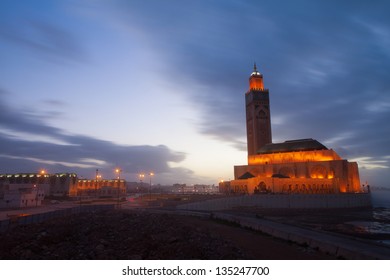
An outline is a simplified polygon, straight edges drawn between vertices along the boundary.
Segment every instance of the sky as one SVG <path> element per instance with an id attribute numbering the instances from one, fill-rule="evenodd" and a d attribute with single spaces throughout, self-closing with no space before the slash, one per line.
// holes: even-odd
<path id="1" fill-rule="evenodd" d="M 221 180 L 234 179 L 233 166 L 247 163 L 244 95 L 248 88 L 248 79 L 256 62 L 258 70 L 263 74 L 265 87 L 269 89 L 273 142 L 306 138 L 316 139 L 350 161 L 357 161 L 362 182 L 390 188 L 390 22 L 388 1 L 314 1 L 310 0 L 282 1 L 217 0 L 213 1 L 151 0 L 70 0 L 66 1 L 36 0 L 0 0 L 0 173 L 37 172 L 42 168 L 50 172 L 76 172 L 81 178 L 94 178 L 96 169 L 107 179 L 115 178 L 114 170 L 118 167 L 122 170 L 121 177 L 129 181 L 139 181 L 138 174 L 153 172 L 153 184 L 216 184 Z"/>

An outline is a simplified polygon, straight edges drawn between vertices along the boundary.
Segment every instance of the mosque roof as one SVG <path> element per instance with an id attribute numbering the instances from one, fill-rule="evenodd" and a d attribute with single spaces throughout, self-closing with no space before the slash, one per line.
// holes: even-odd
<path id="1" fill-rule="evenodd" d="M 308 138 L 310 139 L 308 139 L 289 140 L 282 143 L 273 143 L 267 144 L 258 150 L 256 154 L 259 154 L 280 153 L 287 152 L 308 151 L 319 150 L 327 150 L 329 149 L 315 139 Z"/>
<path id="2" fill-rule="evenodd" d="M 238 178 L 239 179 L 247 179 L 255 177 L 254 175 L 249 172 L 247 172 L 245 173 Z"/>

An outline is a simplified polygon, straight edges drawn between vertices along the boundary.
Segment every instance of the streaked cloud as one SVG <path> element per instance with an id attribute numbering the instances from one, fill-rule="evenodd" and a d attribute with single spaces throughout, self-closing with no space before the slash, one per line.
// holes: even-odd
<path id="1" fill-rule="evenodd" d="M 0 38 L 18 46 L 22 47 L 53 61 L 64 62 L 69 60 L 75 62 L 85 62 L 87 59 L 87 53 L 79 40 L 73 35 L 74 33 L 68 31 L 64 28 L 52 22 L 43 21 L 39 19 L 18 19 L 20 20 L 11 23 L 0 25 Z"/>
<path id="2" fill-rule="evenodd" d="M 4 100 L 0 99 L 3 111 L 0 115 L 0 160 L 1 172 L 34 172 L 44 166 L 51 172 L 75 172 L 83 176 L 91 176 L 97 168 L 101 168 L 103 173 L 107 176 L 111 176 L 110 172 L 118 165 L 123 171 L 123 175 L 136 180 L 136 174 L 150 170 L 163 175 L 168 182 L 171 175 L 170 182 L 175 182 L 176 177 L 186 181 L 193 171 L 183 168 L 170 168 L 170 162 L 179 163 L 185 159 L 185 153 L 170 150 L 167 146 L 162 145 L 156 146 L 130 146 L 120 145 L 86 136 L 78 135 L 69 135 L 56 128 L 47 125 L 38 119 L 33 120 L 35 126 L 31 127 L 32 120 L 14 108 L 7 106 Z M 6 132 L 12 131 L 12 135 Z"/>

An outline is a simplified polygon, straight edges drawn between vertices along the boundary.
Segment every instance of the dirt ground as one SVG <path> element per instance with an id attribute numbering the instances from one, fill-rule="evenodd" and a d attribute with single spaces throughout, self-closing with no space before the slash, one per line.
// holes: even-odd
<path id="1" fill-rule="evenodd" d="M 119 260 L 136 259 L 185 259 L 282 259 L 287 260 L 330 259 L 334 257 L 304 247 L 232 225 L 203 218 L 192 217 L 169 214 L 151 213 L 147 211 L 133 210 L 114 210 L 116 211 L 88 213 L 63 219 L 52 220 L 42 223 L 23 226 L 18 226 L 0 234 L 0 259 L 79 259 L 83 260 L 90 259 L 94 260 L 107 259 Z"/>

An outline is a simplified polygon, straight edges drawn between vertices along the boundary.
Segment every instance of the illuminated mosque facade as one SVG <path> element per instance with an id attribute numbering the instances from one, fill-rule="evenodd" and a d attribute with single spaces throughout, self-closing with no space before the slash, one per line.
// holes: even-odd
<path id="1" fill-rule="evenodd" d="M 220 191 L 227 193 L 247 193 L 251 194 L 262 193 L 305 193 L 309 194 L 328 193 L 355 193 L 362 192 L 360 185 L 359 173 L 357 163 L 342 159 L 336 152 L 313 139 L 302 139 L 287 141 L 280 143 L 272 143 L 270 102 L 269 90 L 264 88 L 263 75 L 258 72 L 255 64 L 254 69 L 249 79 L 249 89 L 245 94 L 248 165 L 234 166 L 234 180 L 220 183 Z"/>

